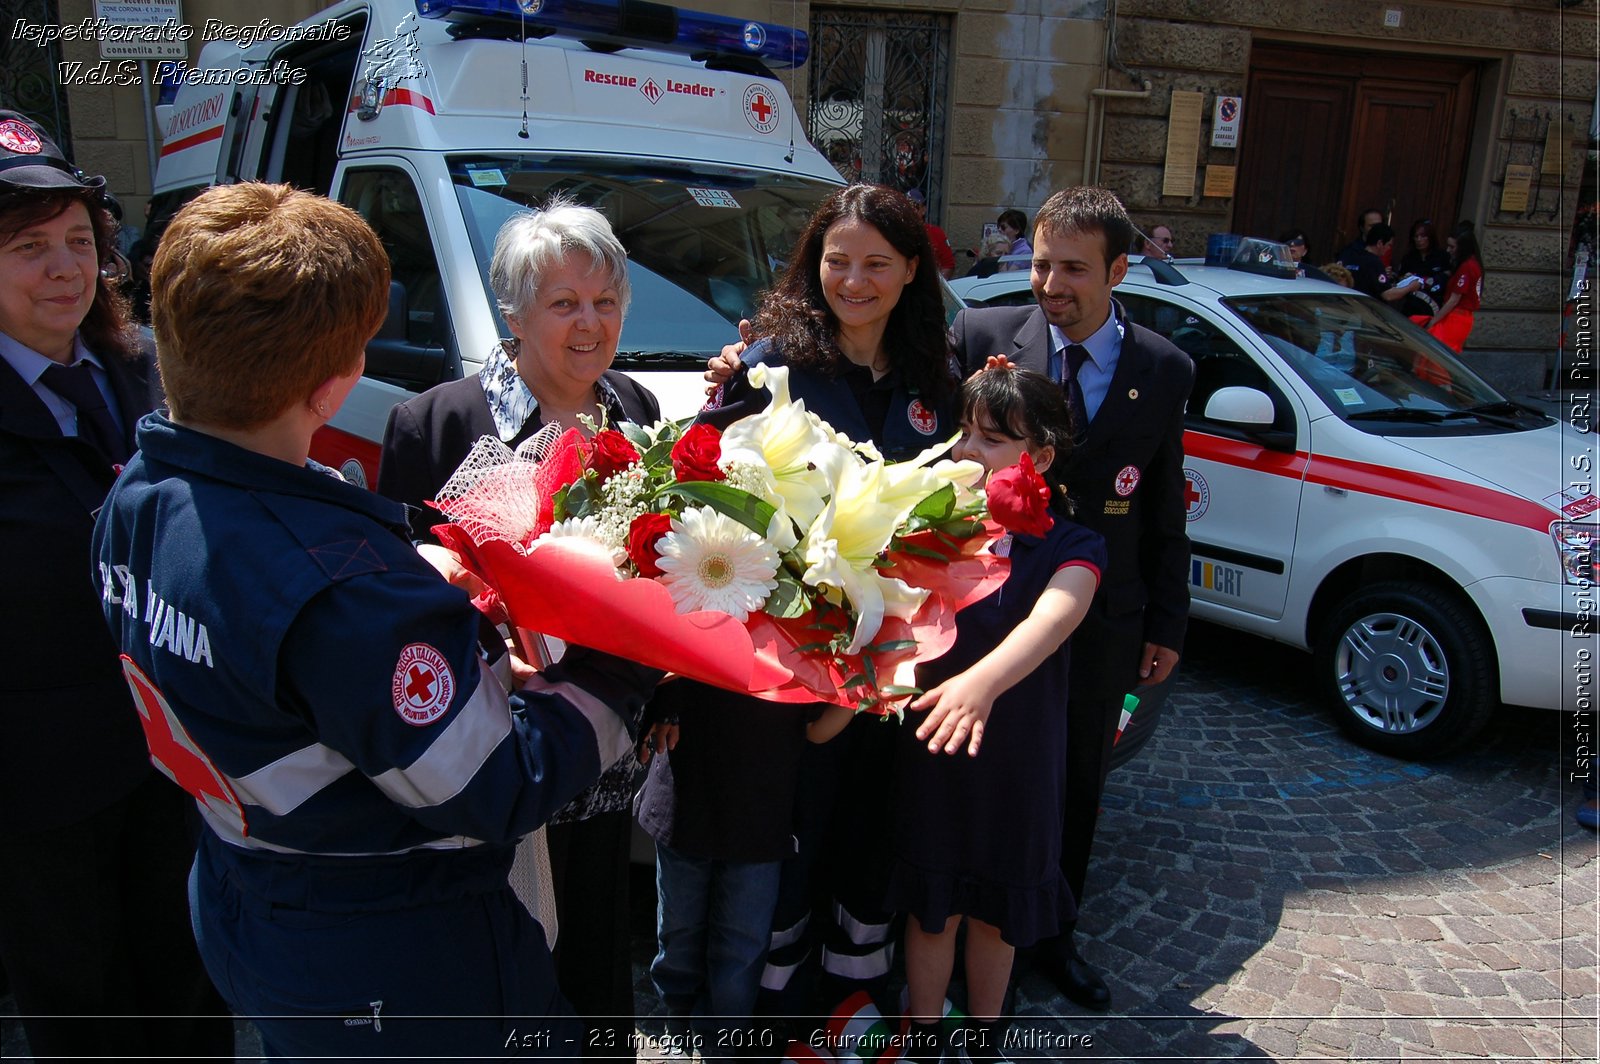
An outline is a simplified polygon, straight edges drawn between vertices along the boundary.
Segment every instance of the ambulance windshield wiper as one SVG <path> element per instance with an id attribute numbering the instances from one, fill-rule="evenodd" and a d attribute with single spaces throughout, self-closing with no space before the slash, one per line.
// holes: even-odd
<path id="1" fill-rule="evenodd" d="M 632 363 L 678 362 L 689 360 L 704 362 L 710 357 L 706 352 L 664 349 L 655 349 L 651 350 L 618 350 L 616 358 Z"/>

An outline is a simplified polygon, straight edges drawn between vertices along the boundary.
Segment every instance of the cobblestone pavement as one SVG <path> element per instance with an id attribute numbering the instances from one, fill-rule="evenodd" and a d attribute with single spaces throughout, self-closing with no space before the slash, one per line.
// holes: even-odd
<path id="1" fill-rule="evenodd" d="M 1161 727 L 1144 754 L 1111 776 L 1080 936 L 1084 955 L 1105 973 L 1114 993 L 1114 1013 L 1092 1015 L 1069 1004 L 1029 970 L 1019 976 L 1012 1060 L 1596 1060 L 1597 994 L 1597 837 L 1572 821 L 1575 794 L 1562 794 L 1560 761 L 1570 717 L 1505 709 L 1469 750 L 1444 760 L 1417 765 L 1374 755 L 1344 739 L 1312 701 L 1306 656 L 1252 638 L 1198 625 Z M 661 1031 L 648 981 L 650 898 L 644 896 L 635 913 L 637 998 L 646 1035 Z M 8 1021 L 3 1052 L 9 1060 L 25 1053 L 18 1026 Z M 260 1052 L 252 1029 L 241 1023 L 240 1056 Z"/>
<path id="2" fill-rule="evenodd" d="M 1417 765 L 1372 754 L 1345 739 L 1313 701 L 1306 656 L 1251 638 L 1200 625 L 1189 648 L 1189 668 L 1149 749 L 1110 780 L 1081 930 L 1086 958 L 1107 972 L 1117 1016 L 1083 1015 L 1034 977 L 1023 978 L 1019 1012 L 1056 1031 L 1093 1035 L 1094 1049 L 1063 1056 L 1384 1060 L 1399 1058 L 1595 1060 L 1597 1053 L 1597 838 L 1571 819 L 1577 795 L 1562 792 L 1560 763 L 1572 717 L 1503 709 L 1486 735 L 1453 758 Z"/>
<path id="3" fill-rule="evenodd" d="M 1305 655 L 1249 637 L 1197 625 L 1184 672 L 1151 745 L 1110 779 L 1080 934 L 1084 956 L 1104 972 L 1113 991 L 1113 1014 L 1092 1014 L 1070 1004 L 1030 970 L 1019 976 L 1012 1060 L 1400 1059 L 1595 1060 L 1597 1012 L 1597 838 L 1571 819 L 1576 797 L 1559 787 L 1564 716 L 1502 709 L 1488 733 L 1459 756 L 1422 765 L 1381 757 L 1347 741 L 1313 701 Z M 641 966 L 638 999 L 643 1012 L 653 1005 Z"/>

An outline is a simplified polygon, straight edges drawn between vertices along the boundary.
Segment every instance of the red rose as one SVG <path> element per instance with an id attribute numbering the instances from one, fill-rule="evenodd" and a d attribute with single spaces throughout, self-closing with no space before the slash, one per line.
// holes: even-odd
<path id="1" fill-rule="evenodd" d="M 1053 519 L 1048 510 L 1052 490 L 1035 469 L 1030 456 L 1025 451 L 1016 465 L 992 473 L 987 481 L 986 493 L 989 512 L 993 519 L 1009 532 L 1038 536 L 1044 535 L 1053 525 Z"/>
<path id="2" fill-rule="evenodd" d="M 654 578 L 663 574 L 657 563 L 659 556 L 657 543 L 670 529 L 671 517 L 664 513 L 646 512 L 635 518 L 630 525 L 626 552 L 643 577 Z"/>
<path id="3" fill-rule="evenodd" d="M 625 435 L 615 430 L 608 429 L 597 433 L 592 440 L 592 449 L 587 457 L 589 467 L 597 473 L 599 481 L 603 484 L 616 473 L 639 461 L 640 455 Z"/>
<path id="4" fill-rule="evenodd" d="M 712 425 L 702 423 L 691 426 L 674 446 L 670 454 L 674 475 L 678 482 L 699 481 L 720 481 L 725 479 L 725 473 L 717 466 L 720 455 L 720 431 Z"/>

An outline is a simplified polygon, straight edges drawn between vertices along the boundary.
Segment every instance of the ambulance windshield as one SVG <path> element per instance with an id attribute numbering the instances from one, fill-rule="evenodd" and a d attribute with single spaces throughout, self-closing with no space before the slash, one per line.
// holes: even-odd
<path id="1" fill-rule="evenodd" d="M 1485 425 L 1521 428 L 1523 421 L 1543 422 L 1534 411 L 1526 415 L 1473 372 L 1452 351 L 1376 300 L 1357 296 L 1290 294 L 1230 298 L 1227 302 L 1326 402 L 1330 410 L 1354 425 L 1384 434 L 1399 423 L 1411 433 L 1442 427 L 1481 431 Z"/>
<path id="2" fill-rule="evenodd" d="M 521 155 L 452 156 L 449 166 L 486 291 L 495 237 L 502 224 L 517 211 L 542 204 L 557 192 L 604 212 L 628 252 L 633 295 L 619 345 L 618 368 L 675 359 L 700 361 L 737 337 L 736 322 L 754 315 L 760 293 L 771 285 L 814 208 L 836 187 L 817 180 L 733 167 L 568 156 L 556 158 Z"/>

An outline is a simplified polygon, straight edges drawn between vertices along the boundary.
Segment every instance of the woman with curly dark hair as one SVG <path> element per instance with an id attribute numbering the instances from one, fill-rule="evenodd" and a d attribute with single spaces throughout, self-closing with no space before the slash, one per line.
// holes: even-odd
<path id="1" fill-rule="evenodd" d="M 822 954 L 825 973 L 842 983 L 881 987 L 892 959 L 891 916 L 882 908 L 887 871 L 882 818 L 895 729 L 861 717 L 825 745 L 807 744 L 807 706 L 778 706 L 681 680 L 664 688 L 656 700 L 660 717 L 676 721 L 651 736 L 655 753 L 638 807 L 640 822 L 657 842 L 659 906 L 658 951 L 651 975 L 674 1023 L 692 1014 L 748 1017 L 762 987 L 774 995 L 759 1012 L 799 1016 L 843 998 L 846 986 L 827 987 L 813 1000 L 802 958 Z M 890 188 L 856 184 L 830 195 L 806 224 L 782 280 L 764 298 L 742 357 L 732 348 L 713 361 L 710 376 L 720 382 L 702 419 L 720 427 L 767 407 L 771 394 L 748 381 L 754 365 L 787 366 L 789 395 L 855 442 L 871 441 L 891 461 L 952 441 L 958 430 L 958 386 L 947 338 L 937 265 L 922 221 L 909 198 Z M 812 900 L 822 895 L 834 899 L 812 920 Z M 848 779 L 852 800 L 836 801 Z M 825 942 L 824 951 L 810 949 L 813 935 Z"/>
<path id="2" fill-rule="evenodd" d="M 888 459 L 907 458 L 955 430 L 956 373 L 950 357 L 937 265 L 926 232 L 909 198 L 892 188 L 862 184 L 838 191 L 821 204 L 800 236 L 787 271 L 765 296 L 754 322 L 755 342 L 742 353 L 743 367 L 722 385 L 702 419 L 721 426 L 766 406 L 768 392 L 748 386 L 744 369 L 759 363 L 790 366 L 790 393 L 852 440 L 873 442 Z"/>

